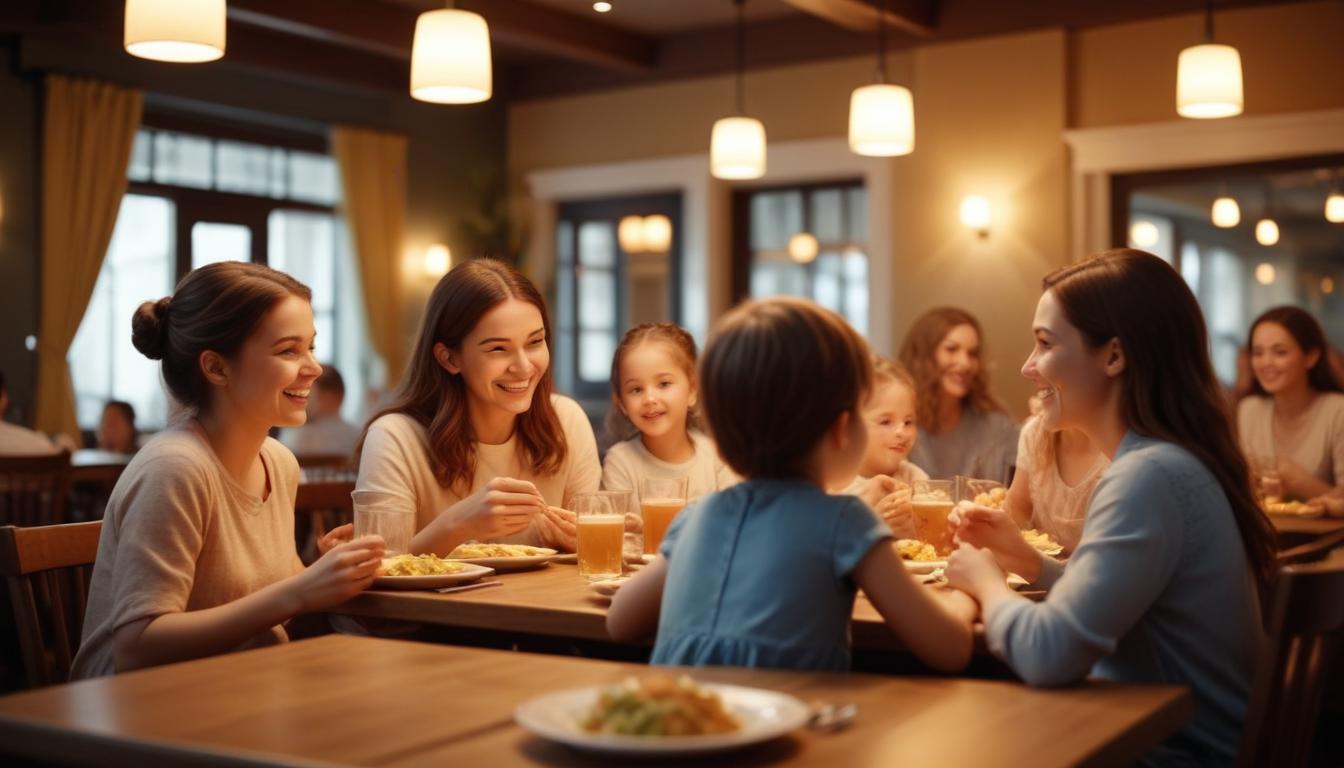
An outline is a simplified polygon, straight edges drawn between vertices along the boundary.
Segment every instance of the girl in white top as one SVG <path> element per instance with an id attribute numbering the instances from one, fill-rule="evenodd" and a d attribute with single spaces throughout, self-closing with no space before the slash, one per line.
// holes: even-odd
<path id="1" fill-rule="evenodd" d="M 630 490 L 638 497 L 643 478 L 667 479 L 688 478 L 688 502 L 740 481 L 721 459 L 712 438 L 693 428 L 697 421 L 698 388 L 695 369 L 697 356 L 694 340 L 685 330 L 671 323 L 641 324 L 626 332 L 614 355 L 612 369 L 612 407 L 608 415 L 608 430 L 622 440 L 609 449 L 603 465 L 602 486 L 609 490 Z"/>
<path id="2" fill-rule="evenodd" d="M 77 680 L 287 640 L 284 623 L 299 613 L 322 610 L 346 601 L 372 581 L 384 550 L 378 536 L 349 542 L 351 526 L 341 526 L 319 541 L 320 560 L 305 569 L 297 556 L 294 537 L 294 503 L 299 471 L 294 455 L 266 434 L 271 428 L 303 425 L 310 387 L 322 370 L 313 357 L 314 324 L 309 289 L 289 276 L 260 265 L 224 261 L 192 271 L 180 282 L 173 297 L 144 303 L 133 316 L 133 345 L 150 359 L 162 361 L 162 376 L 175 402 L 184 409 L 175 423 L 148 442 L 122 474 L 108 502 L 100 537 L 80 647 L 70 673 Z"/>
<path id="3" fill-rule="evenodd" d="M 532 283 L 511 267 L 492 259 L 475 259 L 456 266 L 438 282 L 430 296 L 409 369 L 394 403 L 372 419 L 362 442 L 357 488 L 393 496 L 415 513 L 417 531 L 410 544 L 412 552 L 445 555 L 462 542 L 473 539 L 542 545 L 573 552 L 576 533 L 574 515 L 568 509 L 574 493 L 598 490 L 601 471 L 592 427 L 576 402 L 553 393 L 549 351 L 550 329 L 544 301 Z"/>
<path id="4" fill-rule="evenodd" d="M 1063 556 L 1070 554 L 1080 542 L 1086 512 L 1094 490 L 1110 461 L 1080 430 L 1057 428 L 1058 410 L 1043 407 L 1022 426 L 1019 442 L 1016 471 L 1008 491 L 1005 507 L 1019 526 L 1044 531 L 1061 544 Z M 1037 394 L 1043 406 L 1057 396 L 1053 390 L 1046 389 Z"/>
<path id="5" fill-rule="evenodd" d="M 897 538 L 914 538 L 914 531 L 911 483 L 929 479 L 929 474 L 907 459 L 918 438 L 915 381 L 901 364 L 877 356 L 873 356 L 874 386 L 867 399 L 862 413 L 868 428 L 869 436 L 866 452 L 856 477 L 843 492 L 858 496 L 882 517 Z"/>
<path id="6" fill-rule="evenodd" d="M 1250 394 L 1238 403 L 1238 431 L 1243 450 L 1254 460 L 1268 460 L 1276 463 L 1281 489 L 1277 495 L 1306 500 L 1328 494 L 1336 495 L 1344 482 L 1344 395 L 1330 368 L 1325 337 L 1319 323 L 1308 313 L 1295 307 L 1283 306 L 1267 311 L 1252 323 L 1248 345 L 1253 375 Z"/>

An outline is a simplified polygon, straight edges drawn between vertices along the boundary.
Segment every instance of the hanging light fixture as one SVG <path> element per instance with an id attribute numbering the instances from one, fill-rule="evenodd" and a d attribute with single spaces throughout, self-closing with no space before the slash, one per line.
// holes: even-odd
<path id="1" fill-rule="evenodd" d="M 224 56 L 226 35 L 226 0 L 125 0 L 124 47 L 127 52 L 140 58 L 177 63 L 198 63 L 216 60 Z"/>
<path id="2" fill-rule="evenodd" d="M 759 120 L 745 116 L 744 96 L 745 44 L 745 25 L 743 11 L 744 0 L 734 0 L 737 10 L 737 38 L 736 115 L 719 119 L 713 126 L 711 138 L 711 172 L 714 177 L 722 179 L 752 179 L 764 176 L 766 168 L 766 140 L 764 126 Z"/>
<path id="3" fill-rule="evenodd" d="M 1339 180 L 1339 173 L 1336 171 L 1334 184 L 1330 193 L 1327 197 L 1325 204 L 1325 218 L 1332 223 L 1344 223 L 1344 189 Z"/>
<path id="4" fill-rule="evenodd" d="M 1225 118 L 1241 114 L 1243 110 L 1243 95 L 1241 61 L 1237 49 L 1231 46 L 1213 43 L 1213 15 L 1212 0 L 1207 1 L 1204 42 L 1181 50 L 1178 61 L 1177 110 L 1182 117 L 1201 119 Z"/>
<path id="5" fill-rule="evenodd" d="M 787 248 L 790 258 L 800 264 L 810 263 L 815 260 L 819 252 L 819 243 L 815 236 L 805 231 L 794 234 L 788 242 Z"/>
<path id="6" fill-rule="evenodd" d="M 1272 191 L 1266 182 L 1264 215 L 1255 225 L 1255 235 L 1257 242 L 1264 246 L 1272 246 L 1278 243 L 1280 238 L 1280 229 L 1274 217 Z"/>
<path id="7" fill-rule="evenodd" d="M 1276 270 L 1273 264 L 1266 262 L 1258 264 L 1254 272 L 1255 279 L 1261 284 L 1267 286 L 1273 284 L 1276 278 Z"/>
<path id="8" fill-rule="evenodd" d="M 1214 225 L 1221 228 L 1230 228 L 1239 225 L 1241 216 L 1239 207 L 1235 199 L 1228 194 L 1227 186 L 1225 182 L 1219 197 L 1213 202 L 1211 210 L 1211 218 Z"/>
<path id="9" fill-rule="evenodd" d="M 886 16 L 886 1 L 882 0 L 878 12 L 878 59 L 875 83 L 857 88 L 852 92 L 849 119 L 849 145 L 856 154 L 867 156 L 899 156 L 913 152 L 915 137 L 912 94 L 906 87 L 887 83 L 885 46 Z"/>
<path id="10" fill-rule="evenodd" d="M 410 93 L 415 99 L 434 103 L 465 104 L 482 102 L 492 98 L 492 61 L 488 26 L 484 18 L 473 12 L 449 7 L 421 13 L 417 19 L 412 47 Z"/>

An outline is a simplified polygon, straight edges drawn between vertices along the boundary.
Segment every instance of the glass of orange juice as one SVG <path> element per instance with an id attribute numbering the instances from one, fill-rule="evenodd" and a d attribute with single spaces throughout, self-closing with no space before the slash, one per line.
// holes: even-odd
<path id="1" fill-rule="evenodd" d="M 642 479 L 640 492 L 641 514 L 644 529 L 643 533 L 645 554 L 656 554 L 667 530 L 675 516 L 687 505 L 688 477 L 683 477 L 672 479 L 646 477 Z"/>
<path id="2" fill-rule="evenodd" d="M 577 525 L 577 557 L 579 573 L 590 580 L 599 580 L 619 577 L 622 573 L 622 549 L 626 520 L 624 512 L 618 510 L 618 496 L 611 493 L 575 493 L 572 503 Z"/>
<path id="3" fill-rule="evenodd" d="M 950 480 L 926 480 L 912 482 L 912 507 L 915 520 L 915 530 L 916 538 L 929 544 L 941 555 L 945 556 L 950 554 L 953 548 L 953 533 L 948 523 L 948 517 L 954 507 L 954 483 Z"/>

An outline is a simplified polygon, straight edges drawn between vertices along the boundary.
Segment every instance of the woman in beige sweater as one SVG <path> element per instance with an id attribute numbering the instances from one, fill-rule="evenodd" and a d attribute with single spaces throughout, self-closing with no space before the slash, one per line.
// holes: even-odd
<path id="1" fill-rule="evenodd" d="M 133 343 L 146 357 L 162 361 L 162 377 L 181 411 L 174 424 L 149 441 L 123 472 L 107 504 L 88 602 L 81 646 L 73 664 L 72 678 L 88 678 L 286 640 L 283 624 L 299 613 L 323 610 L 348 599 L 371 583 L 384 549 L 377 536 L 349 542 L 349 527 L 335 531 L 321 542 L 322 558 L 305 570 L 295 551 L 293 511 L 299 471 L 294 455 L 266 434 L 274 427 L 302 425 L 310 385 L 321 371 L 312 354 L 314 326 L 309 289 L 287 275 L 259 265 L 225 261 L 188 273 L 172 297 L 142 304 L 133 318 Z"/>
<path id="2" fill-rule="evenodd" d="M 431 294 L 408 369 L 395 402 L 370 421 L 360 451 L 358 490 L 380 492 L 386 505 L 399 503 L 415 514 L 417 532 L 410 543 L 412 552 L 446 555 L 459 543 L 472 539 L 543 545 L 573 552 L 576 533 L 574 514 L 567 510 L 575 493 L 597 490 L 602 476 L 592 427 L 577 402 L 553 393 L 549 346 L 550 328 L 543 298 L 529 280 L 510 267 L 495 260 L 477 259 L 458 265 L 439 281 Z"/>

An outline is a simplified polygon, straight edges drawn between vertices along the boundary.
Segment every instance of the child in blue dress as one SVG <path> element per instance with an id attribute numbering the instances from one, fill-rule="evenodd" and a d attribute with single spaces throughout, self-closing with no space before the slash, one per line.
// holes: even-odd
<path id="1" fill-rule="evenodd" d="M 874 377 L 866 342 L 837 315 L 806 300 L 782 298 L 744 304 L 726 316 L 707 346 L 701 365 L 701 392 L 708 421 L 723 459 L 747 481 L 704 498 L 677 516 L 666 534 L 659 557 L 626 584 L 614 598 L 607 620 L 608 632 L 619 641 L 628 642 L 657 633 L 652 662 L 667 665 L 715 665 L 847 671 L 850 665 L 849 630 L 857 587 L 862 587 L 895 634 L 927 665 L 946 672 L 963 668 L 970 659 L 975 603 L 960 592 L 923 587 L 908 574 L 892 545 L 890 528 L 858 498 L 824 491 L 853 477 L 865 455 L 867 436 L 861 409 Z"/>

